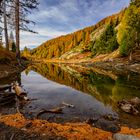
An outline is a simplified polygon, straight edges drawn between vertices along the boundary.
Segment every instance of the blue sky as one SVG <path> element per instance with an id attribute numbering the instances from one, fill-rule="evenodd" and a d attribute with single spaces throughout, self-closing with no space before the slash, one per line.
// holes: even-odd
<path id="1" fill-rule="evenodd" d="M 122 9 L 126 7 L 129 3 L 130 0 L 39 0 L 40 4 L 38 8 L 38 10 L 34 11 L 30 16 L 29 14 L 29 19 L 33 20 L 37 23 L 36 24 L 35 26 L 31 26 L 31 28 L 38 32 L 38 34 L 33 34 L 25 32 L 21 32 L 21 47 L 27 46 L 28 47 L 33 48 L 38 46 L 44 42 L 50 39 L 58 36 L 67 34 L 91 25 L 95 24 L 99 21 L 107 16 L 111 15 L 114 13 L 118 12 Z"/>

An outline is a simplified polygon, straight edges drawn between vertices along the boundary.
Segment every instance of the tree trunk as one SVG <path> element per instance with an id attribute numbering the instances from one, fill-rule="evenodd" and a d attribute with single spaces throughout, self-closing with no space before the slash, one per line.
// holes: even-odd
<path id="1" fill-rule="evenodd" d="M 2 0 L 0 0 L 0 5 L 2 2 Z"/>
<path id="2" fill-rule="evenodd" d="M 20 35 L 19 22 L 19 0 L 15 0 L 15 27 L 16 41 L 16 55 L 17 59 L 20 59 Z"/>
<path id="3" fill-rule="evenodd" d="M 138 36 L 138 32 L 136 30 L 136 49 L 140 48 L 139 47 L 139 41 Z"/>
<path id="4" fill-rule="evenodd" d="M 132 52 L 131 50 L 129 57 L 129 60 L 131 63 L 132 59 Z"/>
<path id="5" fill-rule="evenodd" d="M 2 12 L 2 0 L 0 0 L 0 16 Z"/>
<path id="6" fill-rule="evenodd" d="M 6 2 L 7 1 L 3 0 L 3 5 L 4 19 L 4 26 L 5 36 L 6 50 L 9 51 L 9 47 L 8 36 L 7 23 L 6 9 Z"/>
<path id="7" fill-rule="evenodd" d="M 0 12 L 3 12 L 2 11 L 2 4 L 3 0 L 0 0 L 0 8 L 1 6 Z M 0 14 L 1 14 L 2 13 L 0 13 Z"/>

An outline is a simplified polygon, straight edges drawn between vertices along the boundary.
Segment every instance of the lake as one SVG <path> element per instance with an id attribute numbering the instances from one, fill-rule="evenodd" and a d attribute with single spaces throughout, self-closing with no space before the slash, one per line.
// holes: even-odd
<path id="1" fill-rule="evenodd" d="M 128 125 L 135 128 L 140 127 L 140 116 L 136 116 L 126 113 L 119 109 L 117 102 L 126 99 L 130 99 L 134 97 L 140 97 L 140 75 L 133 73 L 127 73 L 122 75 L 112 71 L 106 71 L 91 67 L 86 66 L 69 64 L 70 65 L 62 64 L 50 64 L 52 63 L 44 64 L 39 63 L 34 65 L 30 65 L 27 69 L 18 75 L 9 77 L 8 79 L 4 79 L 0 81 L 0 84 L 8 84 L 16 79 L 23 87 L 28 93 L 28 97 L 32 100 L 28 102 L 21 101 L 19 104 L 20 111 L 28 118 L 35 118 L 38 113 L 43 109 L 48 110 L 63 106 L 63 102 L 74 105 L 74 108 L 66 107 L 63 110 L 63 114 L 58 114 L 44 113 L 38 117 L 41 119 L 44 119 L 53 122 L 63 123 L 66 122 L 82 122 L 92 118 L 97 119 L 104 118 L 104 116 L 111 116 L 114 120 L 114 122 L 118 122 L 119 124 Z M 17 105 L 13 104 L 5 107 L 0 107 L 0 112 L 4 114 L 16 113 L 16 106 Z"/>

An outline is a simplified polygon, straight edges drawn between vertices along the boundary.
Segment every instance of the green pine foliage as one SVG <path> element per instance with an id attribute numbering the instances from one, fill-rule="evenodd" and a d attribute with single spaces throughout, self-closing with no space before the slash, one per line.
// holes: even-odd
<path id="1" fill-rule="evenodd" d="M 123 37 L 121 43 L 120 47 L 119 48 L 120 54 L 123 56 L 128 56 L 132 49 L 134 48 L 135 44 L 135 40 L 133 39 L 135 35 L 135 31 L 133 30 L 126 30 L 125 32 L 124 30 L 122 37 Z"/>
<path id="2" fill-rule="evenodd" d="M 116 37 L 116 33 L 118 32 L 116 32 L 114 27 L 113 24 L 108 24 L 106 28 L 102 35 L 94 42 L 92 42 L 89 44 L 89 48 L 90 48 L 93 54 L 94 55 L 98 54 L 102 54 L 109 53 L 117 49 L 118 47 L 118 43 Z"/>
<path id="3" fill-rule="evenodd" d="M 15 42 L 12 42 L 12 52 L 16 52 L 16 46 Z"/>
<path id="4" fill-rule="evenodd" d="M 131 0 L 130 6 L 127 9 L 124 16 L 118 31 L 118 40 L 120 45 L 119 49 L 122 56 L 126 56 L 130 54 L 131 51 L 132 53 L 135 49 L 139 49 L 140 45 L 140 0 Z"/>

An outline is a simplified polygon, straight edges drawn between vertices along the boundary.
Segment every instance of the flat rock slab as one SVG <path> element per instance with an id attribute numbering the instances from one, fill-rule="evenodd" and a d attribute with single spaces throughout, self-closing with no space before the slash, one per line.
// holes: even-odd
<path id="1" fill-rule="evenodd" d="M 140 140 L 140 138 L 137 137 L 132 135 L 120 134 L 116 133 L 118 134 L 114 134 L 113 137 L 114 140 Z"/>

